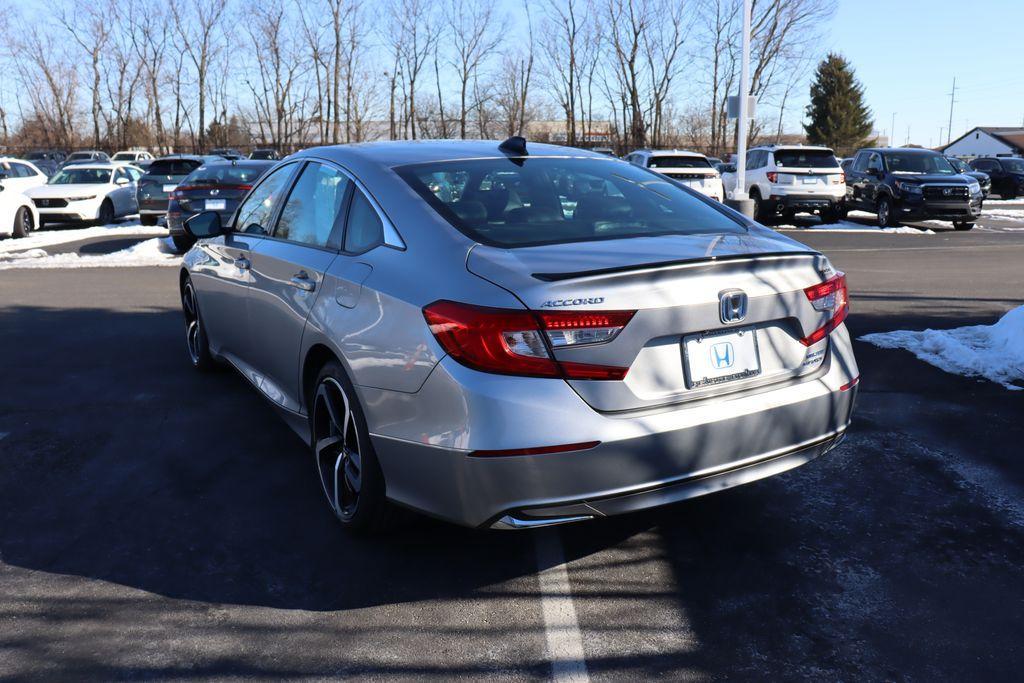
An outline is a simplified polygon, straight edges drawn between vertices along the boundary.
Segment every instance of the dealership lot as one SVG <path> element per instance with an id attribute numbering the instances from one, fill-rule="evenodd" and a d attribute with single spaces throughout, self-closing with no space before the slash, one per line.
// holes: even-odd
<path id="1" fill-rule="evenodd" d="M 658 511 L 535 534 L 468 531 L 422 518 L 409 518 L 389 537 L 362 541 L 343 535 L 318 496 L 316 475 L 302 446 L 259 396 L 232 372 L 198 376 L 185 363 L 175 268 L 0 270 L 3 363 L 0 440 L 0 679 L 33 675 L 66 679 L 247 677 L 273 679 L 354 675 L 400 679 L 458 675 L 490 680 L 546 678 L 554 672 L 610 680 L 628 677 L 886 679 L 1010 679 L 1024 662 L 1018 627 L 1024 617 L 1024 393 L 944 373 L 904 353 L 856 343 L 862 377 L 859 410 L 845 444 L 824 458 L 785 475 Z M 936 235 L 787 231 L 826 253 L 849 277 L 853 307 L 848 323 L 852 333 L 989 323 L 1024 299 L 1024 218 L 986 217 L 969 234 L 934 228 Z M 48 248 L 48 253 L 119 251 L 131 238 L 91 238 Z"/>

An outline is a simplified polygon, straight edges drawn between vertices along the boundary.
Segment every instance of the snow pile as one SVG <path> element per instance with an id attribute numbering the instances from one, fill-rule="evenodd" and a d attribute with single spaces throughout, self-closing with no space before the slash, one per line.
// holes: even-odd
<path id="1" fill-rule="evenodd" d="M 170 239 L 165 237 L 145 240 L 129 248 L 108 254 L 82 255 L 75 253 L 66 253 L 50 255 L 41 249 L 34 249 L 20 253 L 0 253 L 0 270 L 21 269 L 122 267 L 163 266 L 175 266 L 180 264 L 181 255 L 177 253 Z"/>
<path id="2" fill-rule="evenodd" d="M 803 231 L 857 232 L 926 235 L 935 235 L 934 231 L 927 229 L 923 230 L 906 226 L 880 228 L 876 226 L 852 221 L 842 220 L 832 224 L 817 223 L 810 224 L 805 227 L 788 224 L 782 224 L 775 226 L 780 229 L 791 229 Z M 866 217 L 870 217 L 870 214 L 859 212 L 851 212 L 851 216 L 859 213 Z"/>
<path id="3" fill-rule="evenodd" d="M 7 239 L 0 241 L 0 254 L 28 249 L 58 245 L 96 237 L 117 237 L 140 236 L 153 237 L 167 235 L 166 228 L 152 226 L 148 227 L 135 223 L 125 225 L 99 226 L 78 229 L 50 230 L 35 232 L 24 238 L 14 239 Z"/>
<path id="4" fill-rule="evenodd" d="M 1013 384 L 1024 382 L 1024 305 L 1008 311 L 996 324 L 962 327 L 949 330 L 897 331 L 864 335 L 859 339 L 883 348 L 908 350 L 921 359 L 951 373 L 972 377 L 984 377 L 1012 390 L 1024 390 L 1024 386 Z"/>
<path id="5" fill-rule="evenodd" d="M 1024 220 L 1024 209 L 983 209 L 983 216 L 989 218 L 998 220 L 1017 221 Z"/>

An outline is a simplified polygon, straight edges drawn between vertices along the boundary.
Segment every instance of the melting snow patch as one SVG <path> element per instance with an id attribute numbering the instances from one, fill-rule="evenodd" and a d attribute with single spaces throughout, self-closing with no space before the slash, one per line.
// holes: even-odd
<path id="1" fill-rule="evenodd" d="M 998 220 L 1017 221 L 1024 220 L 1024 209 L 997 209 L 995 210 L 983 209 L 983 216 L 989 218 Z"/>
<path id="2" fill-rule="evenodd" d="M 0 252 L 0 270 L 17 269 L 124 267 L 163 266 L 174 266 L 180 263 L 181 255 L 177 253 L 170 239 L 165 237 L 145 240 L 129 248 L 108 254 L 90 255 L 81 255 L 77 253 L 48 254 L 42 249 L 32 249 L 26 252 L 7 254 Z"/>
<path id="3" fill-rule="evenodd" d="M 963 327 L 948 330 L 898 331 L 864 335 L 859 339 L 883 348 L 908 350 L 919 358 L 948 372 L 971 377 L 980 376 L 1001 384 L 1009 390 L 1024 390 L 1024 386 L 1013 384 L 1024 381 L 1024 305 L 1007 312 L 996 324 Z"/>
<path id="4" fill-rule="evenodd" d="M 781 229 L 791 229 L 805 231 L 855 232 L 909 234 L 920 235 L 935 235 L 934 231 L 927 229 L 923 230 L 907 226 L 880 228 L 876 226 L 843 220 L 833 224 L 814 224 L 804 227 L 785 224 L 777 226 Z"/>
<path id="5" fill-rule="evenodd" d="M 53 230 L 46 230 L 39 232 L 35 232 L 24 238 L 16 239 L 7 239 L 0 242 L 0 254 L 28 249 L 58 245 L 96 237 L 159 236 L 168 234 L 166 228 L 151 226 L 143 226 L 138 223 L 130 224 L 99 226 L 75 229 Z"/>

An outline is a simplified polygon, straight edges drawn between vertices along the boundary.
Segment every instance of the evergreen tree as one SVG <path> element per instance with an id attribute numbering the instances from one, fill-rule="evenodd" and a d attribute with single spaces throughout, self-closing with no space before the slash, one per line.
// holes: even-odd
<path id="1" fill-rule="evenodd" d="M 809 121 L 804 126 L 809 143 L 831 147 L 839 155 L 845 156 L 862 147 L 870 145 L 873 141 L 869 139 L 873 126 L 870 109 L 864 104 L 864 89 L 856 79 L 848 61 L 840 55 L 830 54 L 818 65 L 810 93 L 811 100 L 806 111 Z"/>

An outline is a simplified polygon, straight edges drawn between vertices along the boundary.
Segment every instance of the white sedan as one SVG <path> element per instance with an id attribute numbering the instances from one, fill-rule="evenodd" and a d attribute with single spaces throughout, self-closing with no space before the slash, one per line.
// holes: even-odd
<path id="1" fill-rule="evenodd" d="M 41 222 L 64 222 L 95 221 L 101 224 L 108 224 L 121 217 L 137 213 L 136 184 L 143 171 L 131 165 L 105 163 L 71 165 L 60 170 L 44 185 L 30 189 L 25 192 L 34 202 Z"/>
<path id="2" fill-rule="evenodd" d="M 23 192 L 33 187 L 46 184 L 47 176 L 32 163 L 24 160 L 10 157 L 0 157 L 0 181 L 7 190 L 15 190 L 19 192 Z"/>
<path id="3" fill-rule="evenodd" d="M 38 214 L 31 200 L 23 193 L 9 186 L 8 181 L 0 179 L 0 236 L 25 237 L 39 225 Z"/>

